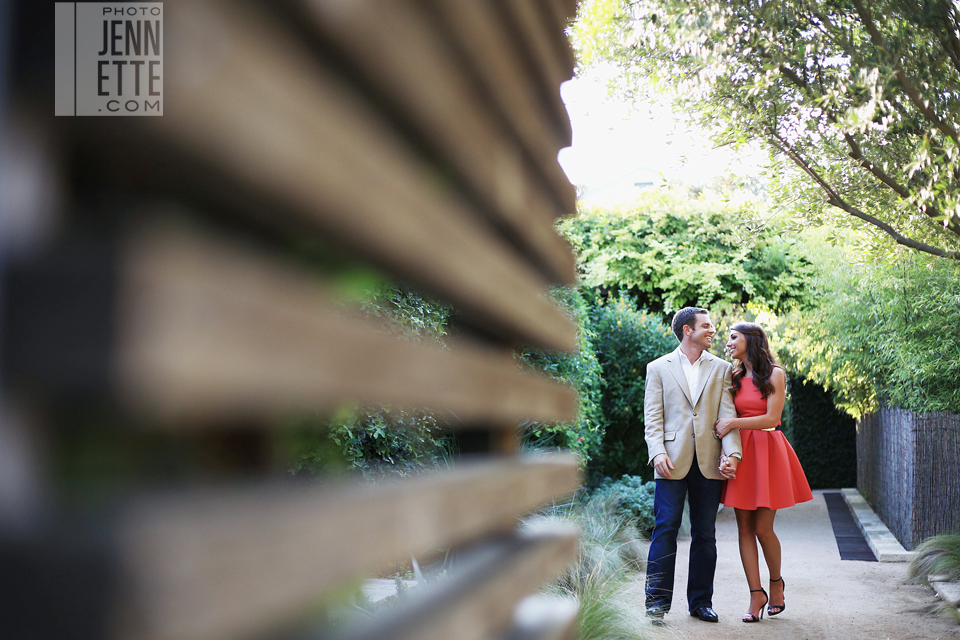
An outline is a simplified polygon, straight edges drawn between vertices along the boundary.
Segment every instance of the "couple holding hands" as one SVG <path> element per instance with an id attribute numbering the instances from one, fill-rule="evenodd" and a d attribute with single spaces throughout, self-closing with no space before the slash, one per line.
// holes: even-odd
<path id="1" fill-rule="evenodd" d="M 742 618 L 744 622 L 759 622 L 765 612 L 775 616 L 785 610 L 780 543 L 773 529 L 776 511 L 813 498 L 796 453 L 778 428 L 785 398 L 786 376 L 771 353 L 766 335 L 759 325 L 743 322 L 732 326 L 727 346 L 735 366 L 708 353 L 716 330 L 706 309 L 687 306 L 676 313 L 671 326 L 680 343 L 678 349 L 648 364 L 644 404 L 645 436 L 651 463 L 655 467 L 654 528 L 648 554 L 646 594 L 646 614 L 660 625 L 672 602 L 678 534 L 685 497 L 689 503 L 691 534 L 687 598 L 690 614 L 704 621 L 717 622 L 719 617 L 712 607 L 713 584 L 717 558 L 715 523 L 720 504 L 734 507 L 738 526 L 740 554 L 750 593 L 749 608 Z M 761 584 L 757 541 L 762 548 L 769 574 L 769 594 Z"/>

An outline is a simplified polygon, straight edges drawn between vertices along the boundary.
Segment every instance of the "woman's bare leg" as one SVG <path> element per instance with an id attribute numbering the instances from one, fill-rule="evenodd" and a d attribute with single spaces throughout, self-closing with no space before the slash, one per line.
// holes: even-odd
<path id="1" fill-rule="evenodd" d="M 759 554 L 757 546 L 757 511 L 740 509 L 735 508 L 735 513 L 738 526 L 738 540 L 741 559 L 749 590 L 756 593 L 750 593 L 750 604 L 748 613 L 759 617 L 760 610 L 764 604 L 764 594 L 758 590 L 762 589 L 759 571 Z"/>
<path id="2" fill-rule="evenodd" d="M 756 512 L 756 534 L 762 548 L 765 561 L 767 565 L 770 579 L 770 606 L 782 606 L 784 602 L 784 586 L 781 580 L 781 565 L 782 555 L 780 542 L 773 528 L 776 511 L 766 508 L 759 508 Z"/>

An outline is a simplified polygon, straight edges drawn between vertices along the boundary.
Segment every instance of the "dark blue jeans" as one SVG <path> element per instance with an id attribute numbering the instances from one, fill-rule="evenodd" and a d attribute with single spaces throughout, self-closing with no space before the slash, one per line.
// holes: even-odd
<path id="1" fill-rule="evenodd" d="M 678 480 L 656 479 L 654 503 L 655 524 L 648 555 L 646 591 L 646 608 L 658 607 L 665 612 L 670 610 L 673 594 L 678 532 L 681 522 L 685 496 L 689 496 L 691 539 L 687 593 L 688 607 L 692 611 L 700 607 L 712 607 L 713 586 L 717 557 L 715 525 L 723 481 L 705 478 L 700 471 L 695 457 L 691 468 L 685 478 Z"/>

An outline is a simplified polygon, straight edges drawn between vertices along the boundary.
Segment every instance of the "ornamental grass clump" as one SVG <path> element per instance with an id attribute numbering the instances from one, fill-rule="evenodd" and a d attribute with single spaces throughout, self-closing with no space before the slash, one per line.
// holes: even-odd
<path id="1" fill-rule="evenodd" d="M 659 637 L 658 633 L 644 616 L 644 607 L 637 602 L 642 602 L 642 586 L 634 593 L 630 583 L 642 585 L 646 554 L 646 545 L 632 520 L 618 510 L 616 501 L 607 496 L 596 496 L 551 509 L 546 513 L 527 520 L 525 526 L 534 526 L 545 521 L 571 524 L 579 528 L 581 533 L 576 561 L 548 589 L 553 593 L 576 598 L 579 604 L 578 621 L 579 639 L 584 640 L 644 640 Z"/>
<path id="2" fill-rule="evenodd" d="M 960 581 L 960 534 L 946 534 L 932 537 L 920 544 L 915 550 L 915 555 L 909 566 L 908 573 L 910 579 L 915 582 L 925 582 L 930 575 L 943 576 L 944 581 Z"/>
<path id="3" fill-rule="evenodd" d="M 643 640 L 658 637 L 651 625 L 643 616 L 643 607 L 637 605 L 635 598 L 626 597 L 624 583 L 590 574 L 583 577 L 577 597 L 579 606 L 577 625 L 580 640 Z"/>
<path id="4" fill-rule="evenodd" d="M 911 581 L 929 583 L 932 576 L 936 576 L 938 581 L 953 582 L 960 581 L 960 534 L 945 534 L 932 537 L 920 544 L 915 550 L 915 555 L 908 568 L 908 575 Z M 943 617 L 954 620 L 960 623 L 960 614 L 957 607 L 947 602 L 941 602 L 938 606 L 939 614 Z"/>

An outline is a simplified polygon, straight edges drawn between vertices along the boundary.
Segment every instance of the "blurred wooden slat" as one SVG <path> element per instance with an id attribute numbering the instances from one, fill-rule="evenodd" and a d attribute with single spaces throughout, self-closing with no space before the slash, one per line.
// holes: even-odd
<path id="1" fill-rule="evenodd" d="M 346 3 L 335 0 L 300 0 L 322 36 L 336 43 L 406 117 L 415 123 L 419 134 L 430 140 L 481 196 L 488 197 L 496 212 L 513 228 L 523 224 L 525 219 L 534 218 L 550 225 L 556 216 L 575 212 L 575 190 L 554 158 L 540 166 L 540 174 L 527 165 L 520 150 L 485 105 L 486 101 L 478 86 L 481 80 L 473 76 L 469 67 L 459 64 L 459 57 L 433 23 L 421 0 L 354 0 Z M 548 177 L 550 183 L 540 183 L 539 174 Z"/>
<path id="2" fill-rule="evenodd" d="M 569 192 L 569 181 L 557 159 L 560 149 L 570 145 L 571 141 L 555 128 L 549 126 L 550 121 L 544 117 L 531 80 L 516 62 L 519 53 L 515 44 L 501 27 L 493 6 L 488 2 L 478 2 L 474 0 L 430 0 L 451 31 L 452 36 L 466 52 L 477 74 L 487 86 L 488 92 L 499 104 L 500 109 L 511 122 L 525 144 L 538 157 L 538 166 L 550 176 L 552 182 L 563 185 L 564 192 Z M 559 37 L 566 39 L 561 28 Z M 545 15 L 544 19 L 553 19 L 552 15 Z M 575 201 L 567 205 L 575 208 Z M 568 45 L 567 51 L 572 53 Z"/>
<path id="3" fill-rule="evenodd" d="M 487 640 L 501 635 L 510 628 L 514 611 L 518 602 L 558 575 L 575 559 L 577 531 L 566 527 L 555 526 L 536 533 L 526 533 L 494 542 L 474 551 L 471 557 L 465 558 L 458 570 L 427 588 L 419 597 L 374 621 L 368 628 L 345 634 L 341 640 L 451 640 Z"/>
<path id="4" fill-rule="evenodd" d="M 566 129 L 570 129 L 569 116 L 560 94 L 560 85 L 573 76 L 573 69 L 568 62 L 564 62 L 565 55 L 557 49 L 549 34 L 550 26 L 539 19 L 536 8 L 533 4 L 536 0 L 491 0 L 500 14 L 504 29 L 508 30 L 517 47 L 523 52 L 516 63 L 526 66 L 540 97 L 544 115 L 551 118 L 556 126 Z"/>
<path id="5" fill-rule="evenodd" d="M 575 346 L 575 326 L 542 293 L 548 282 L 534 267 L 483 223 L 368 105 L 348 87 L 328 73 L 252 5 L 180 0 L 169 5 L 164 118 L 138 118 L 174 145 L 272 197 L 307 222 L 340 239 L 396 275 L 453 303 L 466 316 L 506 341 L 521 340 L 543 348 L 569 350 Z M 571 251 L 547 222 L 528 214 L 529 230 L 543 244 L 537 254 L 573 278 Z M 505 183 L 524 185 L 513 169 L 502 163 L 496 165 Z"/>
<path id="6" fill-rule="evenodd" d="M 553 456 L 534 459 L 488 462 L 370 489 L 356 487 L 339 490 L 265 488 L 246 490 L 183 491 L 165 498 L 145 499 L 125 511 L 116 533 L 125 577 L 123 640 L 207 640 L 258 635 L 347 581 L 370 573 L 407 554 L 454 547 L 493 532 L 511 530 L 519 516 L 577 488 L 579 481 L 578 463 L 573 456 Z M 535 562 L 523 561 L 523 571 L 509 572 L 497 565 L 498 581 L 518 585 L 508 588 L 531 591 L 570 561 L 572 542 L 565 541 Z"/>
<path id="7" fill-rule="evenodd" d="M 515 611 L 513 629 L 498 640 L 577 640 L 577 623 L 578 603 L 574 598 L 551 596 L 538 594 L 522 600 Z"/>
<path id="8" fill-rule="evenodd" d="M 297 270 L 243 248 L 156 223 L 130 231 L 122 245 L 119 284 L 118 346 L 114 364 L 115 384 L 124 403 L 171 426 L 229 424 L 233 421 L 268 423 L 292 409 L 337 407 L 346 402 L 428 408 L 440 412 L 453 411 L 462 421 L 495 423 L 507 428 L 524 420 L 569 421 L 576 415 L 576 398 L 572 389 L 519 366 L 510 350 L 449 341 L 447 348 L 400 340 L 326 299 L 317 283 Z"/>
<path id="9" fill-rule="evenodd" d="M 571 135 L 558 87 L 572 60 L 543 5 L 484 4 L 498 13 L 490 32 L 450 34 L 424 0 L 167 0 L 165 15 L 165 116 L 119 122 L 40 119 L 58 136 L 52 166 L 63 167 L 61 245 L 78 249 L 54 259 L 45 248 L 12 281 L 45 281 L 51 296 L 25 285 L 22 299 L 34 303 L 17 320 L 43 338 L 60 333 L 74 351 L 66 381 L 81 381 L 72 397 L 48 372 L 64 368 L 64 353 L 40 338 L 23 350 L 22 367 L 47 385 L 17 387 L 32 412 L 50 420 L 51 453 L 81 442 L 88 458 L 157 454 L 155 434 L 136 432 L 102 444 L 92 426 L 104 410 L 112 423 L 117 398 L 131 410 L 119 423 L 173 429 L 262 428 L 303 407 L 332 407 L 346 401 L 452 410 L 469 427 L 485 429 L 491 454 L 515 452 L 519 420 L 573 420 L 577 402 L 570 388 L 520 368 L 512 352 L 517 345 L 569 351 L 576 346 L 576 326 L 544 295 L 548 286 L 577 280 L 573 254 L 552 226 L 557 216 L 574 211 L 574 191 L 556 161 L 556 151 Z M 574 456 L 503 458 L 375 488 L 262 480 L 218 468 L 221 486 L 196 488 L 204 463 L 191 460 L 168 492 L 128 497 L 107 514 L 93 514 L 72 495 L 86 495 L 89 481 L 63 469 L 52 484 L 65 505 L 93 518 L 93 534 L 60 525 L 67 510 L 31 495 L 29 536 L 0 540 L 0 549 L 25 579 L 10 581 L 20 600 L 62 632 L 22 624 L 32 615 L 0 621 L 0 636 L 129 640 L 241 640 L 287 632 L 316 611 L 319 603 L 399 558 L 451 549 L 464 552 L 449 579 L 415 595 L 380 629 L 357 630 L 357 637 L 478 640 L 514 633 L 514 640 L 557 640 L 572 627 L 569 606 L 527 626 L 512 618 L 516 603 L 562 571 L 575 556 L 575 531 L 516 532 L 518 518 L 580 487 L 580 466 Z M 393 278 L 451 303 L 460 318 L 497 347 L 450 340 L 444 348 L 400 341 L 338 305 L 311 276 L 275 255 L 177 227 L 141 223 L 170 216 L 167 206 L 150 208 L 159 195 L 164 202 L 184 200 L 207 224 L 248 236 L 269 225 L 274 239 L 301 232 L 342 246 Z M 497 55 L 500 75 L 478 77 L 483 45 L 454 40 L 486 34 L 508 39 L 513 56 Z M 127 495 L 142 471 L 125 464 L 92 480 L 107 495 Z M 34 63 L 19 37 L 14 58 L 27 60 L 26 72 L 11 81 L 13 102 L 34 105 Z M 27 0 L 13 2 L 17 33 L 45 32 Z M 327 41 L 290 18 L 307 8 L 328 17 Z M 18 302 L 4 282 L 0 307 Z M 131 170 L 115 171 L 118 157 Z"/>
<path id="10" fill-rule="evenodd" d="M 553 7 L 555 11 L 559 14 L 563 23 L 571 23 L 576 17 L 576 11 L 579 0 L 542 0 Z"/>
<path id="11" fill-rule="evenodd" d="M 574 53 L 566 32 L 569 16 L 566 7 L 556 0 L 534 0 L 543 22 L 547 25 L 547 34 L 553 42 L 553 47 L 562 58 L 564 68 L 575 69 L 576 61 Z"/>
<path id="12" fill-rule="evenodd" d="M 569 44 L 550 35 L 555 25 L 548 24 L 543 20 L 536 4 L 541 0 L 498 0 L 506 7 L 525 37 L 522 41 L 526 43 L 533 56 L 533 61 L 541 72 L 539 76 L 546 87 L 558 91 L 561 84 L 573 77 L 574 69 L 573 61 L 568 52 Z"/>

